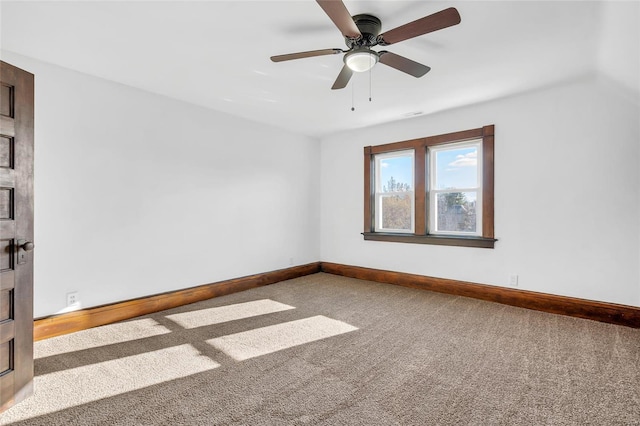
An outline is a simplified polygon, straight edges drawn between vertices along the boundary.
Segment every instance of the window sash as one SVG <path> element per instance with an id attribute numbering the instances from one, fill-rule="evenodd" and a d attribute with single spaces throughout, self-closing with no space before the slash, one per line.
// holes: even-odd
<path id="1" fill-rule="evenodd" d="M 430 198 L 430 225 L 429 234 L 438 235 L 457 235 L 478 236 L 482 236 L 482 204 L 481 200 L 482 194 L 482 190 L 455 189 L 457 190 L 444 190 L 432 191 Z M 442 230 L 438 229 L 438 208 L 437 197 L 439 194 L 456 193 L 470 193 L 468 192 L 476 193 L 476 206 L 475 231 L 464 231 Z"/>
<path id="2" fill-rule="evenodd" d="M 376 209 L 376 221 L 375 232 L 408 233 L 414 234 L 415 230 L 415 191 L 407 191 L 405 192 L 384 192 L 376 193 L 375 197 Z M 401 196 L 405 195 L 409 197 L 410 201 L 410 206 L 411 224 L 409 229 L 395 228 L 387 228 L 383 227 L 384 219 L 384 210 L 382 206 L 382 201 L 384 197 L 397 196 Z"/>
<path id="3" fill-rule="evenodd" d="M 427 188 L 429 203 L 427 212 L 429 227 L 426 234 L 440 235 L 483 236 L 483 224 L 482 220 L 483 204 L 483 162 L 482 139 L 460 142 L 452 142 L 428 148 L 427 153 L 428 176 L 429 176 Z M 476 181 L 477 185 L 473 187 L 460 187 L 441 189 L 436 189 L 437 181 L 437 153 L 447 151 L 463 149 L 466 148 L 475 148 L 477 153 L 476 172 Z M 441 230 L 438 226 L 438 207 L 437 198 L 439 194 L 445 194 L 447 193 L 475 193 L 476 197 L 476 204 L 475 231 L 463 231 Z"/>
<path id="4" fill-rule="evenodd" d="M 375 200 L 373 209 L 374 225 L 374 231 L 379 232 L 404 233 L 415 233 L 415 227 L 415 151 L 412 149 L 378 154 L 374 156 L 374 168 L 375 174 L 374 185 L 375 191 L 374 196 Z M 381 163 L 385 160 L 400 157 L 409 157 L 411 166 L 411 190 L 400 192 L 383 192 L 384 182 L 382 182 L 382 168 Z M 384 213 L 382 202 L 382 198 L 396 195 L 406 195 L 410 197 L 410 222 L 411 224 L 409 229 L 387 228 L 383 227 Z"/>

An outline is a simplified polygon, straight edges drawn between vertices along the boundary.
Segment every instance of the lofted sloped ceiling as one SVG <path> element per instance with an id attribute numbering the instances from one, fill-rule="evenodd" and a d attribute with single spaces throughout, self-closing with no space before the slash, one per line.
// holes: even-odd
<path id="1" fill-rule="evenodd" d="M 356 74 L 345 90 L 330 89 L 343 64 L 341 54 L 277 63 L 269 61 L 272 55 L 327 48 L 345 48 L 343 37 L 315 1 L 138 1 L 114 2 L 87 1 L 1 2 L 1 49 L 181 100 L 315 137 L 342 131 L 481 102 L 550 85 L 600 71 L 610 73 L 637 97 L 638 87 L 638 2 L 546 1 L 477 1 L 455 2 L 421 1 L 344 1 L 351 14 L 369 13 L 381 18 L 382 32 L 454 5 L 462 17 L 461 24 L 387 47 L 391 51 L 430 66 L 433 70 L 419 80 L 378 63 L 370 73 Z M 368 102 L 370 85 L 373 100 Z"/>

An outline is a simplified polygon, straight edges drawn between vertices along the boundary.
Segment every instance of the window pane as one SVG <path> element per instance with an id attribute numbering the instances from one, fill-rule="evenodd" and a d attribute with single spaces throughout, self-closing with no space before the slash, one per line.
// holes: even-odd
<path id="1" fill-rule="evenodd" d="M 375 184 L 376 191 L 375 226 L 375 231 L 392 232 L 413 232 L 414 226 L 414 150 L 409 150 L 379 154 L 375 156 L 376 179 Z"/>
<path id="2" fill-rule="evenodd" d="M 380 200 L 381 210 L 381 228 L 386 229 L 405 230 L 412 231 L 412 202 L 413 194 L 412 192 L 405 195 L 382 195 Z"/>
<path id="3" fill-rule="evenodd" d="M 434 154 L 436 167 L 435 174 L 435 189 L 474 188 L 478 186 L 478 168 L 477 164 L 478 154 L 478 145 L 442 150 L 436 150 Z"/>
<path id="4" fill-rule="evenodd" d="M 437 220 L 436 227 L 437 231 L 464 232 L 476 233 L 476 207 L 477 197 L 475 192 L 448 192 L 437 194 L 436 208 L 437 210 Z"/>
<path id="5" fill-rule="evenodd" d="M 412 152 L 406 155 L 380 158 L 379 162 L 380 172 L 380 180 L 378 183 L 379 192 L 403 192 L 413 190 L 413 157 Z"/>

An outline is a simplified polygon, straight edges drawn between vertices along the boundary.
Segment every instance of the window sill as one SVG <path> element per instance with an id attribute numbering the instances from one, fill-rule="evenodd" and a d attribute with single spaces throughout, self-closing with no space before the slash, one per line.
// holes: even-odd
<path id="1" fill-rule="evenodd" d="M 473 236 L 454 236 L 432 235 L 421 235 L 393 233 L 365 232 L 362 234 L 365 240 L 374 241 L 394 242 L 420 244 L 470 247 L 483 248 L 494 248 L 494 243 L 499 240 L 492 238 Z"/>

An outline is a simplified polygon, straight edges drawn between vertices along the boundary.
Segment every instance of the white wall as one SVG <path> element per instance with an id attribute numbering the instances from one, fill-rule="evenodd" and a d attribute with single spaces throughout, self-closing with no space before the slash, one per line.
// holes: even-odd
<path id="1" fill-rule="evenodd" d="M 321 259 L 325 261 L 503 286 L 508 286 L 509 274 L 519 274 L 520 288 L 568 296 L 640 306 L 640 178 L 638 168 L 640 157 L 639 105 L 618 94 L 605 79 L 586 77 L 578 81 L 518 96 L 432 115 L 326 137 L 321 142 Z M 495 153 L 495 232 L 498 239 L 495 249 L 485 249 L 364 241 L 362 236 L 363 192 L 363 147 L 479 127 L 488 124 L 496 124 Z"/>
<path id="2" fill-rule="evenodd" d="M 320 260 L 505 286 L 510 274 L 518 274 L 523 289 L 640 306 L 640 138 L 638 105 L 617 94 L 618 83 L 593 78 L 475 106 L 327 137 L 320 144 L 312 139 L 134 89 L 3 51 L 1 58 L 36 74 L 36 189 L 35 317 L 64 312 L 67 292 L 79 291 L 83 308 L 286 267 Z M 362 240 L 362 147 L 487 125 L 496 124 L 496 234 L 499 239 L 494 250 L 375 242 Z"/>
<path id="3" fill-rule="evenodd" d="M 315 140 L 152 94 L 3 51 L 2 59 L 36 74 L 35 181 L 35 317 L 40 317 L 65 310 L 67 292 L 78 291 L 83 308 L 289 267 L 291 257 L 295 265 L 319 261 L 319 143 Z"/>
<path id="4" fill-rule="evenodd" d="M 607 1 L 599 4 L 601 15 L 600 25 L 598 29 L 599 34 L 596 55 L 596 64 L 599 71 L 607 75 L 621 87 L 622 91 L 626 91 L 629 95 L 637 101 L 640 90 L 640 30 L 640 2 L 636 1 L 623 2 L 617 1 Z"/>

